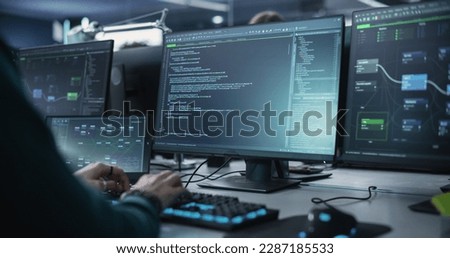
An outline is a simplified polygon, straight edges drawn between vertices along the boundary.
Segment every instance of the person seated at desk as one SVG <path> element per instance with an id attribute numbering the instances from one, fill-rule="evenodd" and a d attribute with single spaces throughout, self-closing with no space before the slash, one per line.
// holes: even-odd
<path id="1" fill-rule="evenodd" d="M 0 128 L 0 146 L 2 174 L 2 185 L 0 189 L 3 218 L 0 237 L 156 237 L 159 233 L 159 212 L 184 190 L 179 177 L 169 171 L 154 175 L 146 175 L 140 178 L 131 191 L 127 176 L 120 168 L 98 163 L 90 165 L 76 172 L 74 176 L 58 153 L 52 137 L 44 122 L 25 97 L 18 72 L 12 61 L 8 47 L 0 41 L 0 75 L 1 81 L 0 108 L 2 112 Z M 99 193 L 98 189 L 124 193 L 115 205 Z"/>

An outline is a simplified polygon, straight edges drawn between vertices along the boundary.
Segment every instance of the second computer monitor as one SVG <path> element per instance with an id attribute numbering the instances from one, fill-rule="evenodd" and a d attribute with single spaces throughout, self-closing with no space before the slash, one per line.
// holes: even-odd
<path id="1" fill-rule="evenodd" d="M 53 134 L 57 146 L 64 160 L 69 168 L 73 171 L 80 169 L 91 163 L 100 162 L 105 164 L 117 166 L 123 169 L 133 180 L 144 173 L 148 172 L 150 153 L 150 140 L 146 132 L 146 118 L 142 116 L 108 116 L 48 116 L 46 120 L 48 126 Z"/>
<path id="2" fill-rule="evenodd" d="M 234 156 L 246 158 L 293 160 L 332 161 L 335 155 L 336 123 L 343 31 L 343 16 L 336 16 L 317 19 L 226 28 L 202 31 L 173 33 L 165 35 L 163 60 L 162 64 L 154 150 L 163 151 Z"/>
<path id="3" fill-rule="evenodd" d="M 347 99 L 347 112 L 345 122 L 345 130 L 342 160 L 345 164 L 358 166 L 439 171 L 450 172 L 450 6 L 449 1 L 434 2 L 406 5 L 360 11 L 353 13 L 353 21 Z"/>
<path id="4" fill-rule="evenodd" d="M 67 115 L 99 115 L 104 112 L 107 89 L 109 87 L 112 58 L 113 41 L 99 41 L 62 45 L 53 45 L 19 49 L 17 52 L 17 61 L 22 77 L 23 84 L 27 95 L 34 106 L 44 117 L 48 116 Z"/>

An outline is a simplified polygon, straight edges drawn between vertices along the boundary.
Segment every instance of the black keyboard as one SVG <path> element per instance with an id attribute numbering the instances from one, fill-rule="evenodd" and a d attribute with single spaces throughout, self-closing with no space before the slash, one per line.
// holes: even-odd
<path id="1" fill-rule="evenodd" d="M 241 202 L 238 198 L 234 197 L 193 192 L 189 195 L 184 195 L 177 199 L 175 203 L 169 207 L 163 210 L 161 217 L 163 221 L 178 223 L 228 231 L 277 219 L 279 211 L 272 209 L 268 209 L 265 205 L 245 202 Z"/>

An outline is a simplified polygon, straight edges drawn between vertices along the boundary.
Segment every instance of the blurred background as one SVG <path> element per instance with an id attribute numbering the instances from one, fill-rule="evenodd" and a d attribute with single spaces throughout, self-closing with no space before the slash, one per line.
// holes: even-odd
<path id="1" fill-rule="evenodd" d="M 251 17 L 260 11 L 269 10 L 277 11 L 287 20 L 294 20 L 338 14 L 346 15 L 346 26 L 350 26 L 350 18 L 353 11 L 368 8 L 397 5 L 415 2 L 425 2 L 425 0 L 94 0 L 0 0 L 0 35 L 11 46 L 17 48 L 51 44 L 56 43 L 67 43 L 67 36 L 78 28 L 85 27 L 94 22 L 101 26 L 134 23 L 154 22 L 161 18 L 160 11 L 167 8 L 168 12 L 164 21 L 166 25 L 172 32 L 242 25 L 247 24 Z M 139 17 L 143 19 L 127 21 Z"/>

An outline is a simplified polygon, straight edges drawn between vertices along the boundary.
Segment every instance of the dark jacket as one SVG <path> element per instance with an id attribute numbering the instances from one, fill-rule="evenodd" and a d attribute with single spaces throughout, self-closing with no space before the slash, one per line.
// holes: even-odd
<path id="1" fill-rule="evenodd" d="M 129 196 L 118 204 L 114 205 L 100 194 L 86 186 L 71 174 L 57 151 L 51 135 L 44 122 L 25 97 L 19 76 L 9 54 L 9 50 L 4 44 L 0 42 L 0 143 L 0 167 L 1 173 L 0 188 L 1 212 L 3 216 L 0 237 L 156 237 L 159 232 L 159 216 L 155 208 L 149 200 L 139 196 Z"/>

